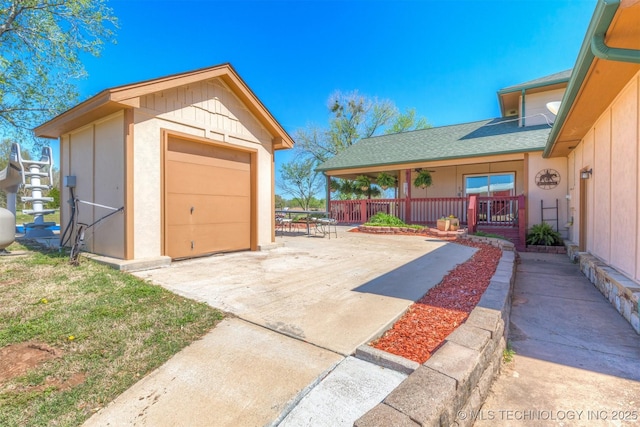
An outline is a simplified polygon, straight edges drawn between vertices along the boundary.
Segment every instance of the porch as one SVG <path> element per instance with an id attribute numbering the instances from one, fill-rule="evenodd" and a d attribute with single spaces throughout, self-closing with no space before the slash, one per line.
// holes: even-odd
<path id="1" fill-rule="evenodd" d="M 332 217 L 342 224 L 362 224 L 368 222 L 369 218 L 379 212 L 383 212 L 397 217 L 409 224 L 417 224 L 434 227 L 438 219 L 452 215 L 458 218 L 461 224 L 466 226 L 470 233 L 478 231 L 499 234 L 509 239 L 519 248 L 525 244 L 526 236 L 526 209 L 525 196 L 494 196 L 490 197 L 472 195 L 465 197 L 407 198 L 345 200 L 330 200 L 330 210 Z"/>

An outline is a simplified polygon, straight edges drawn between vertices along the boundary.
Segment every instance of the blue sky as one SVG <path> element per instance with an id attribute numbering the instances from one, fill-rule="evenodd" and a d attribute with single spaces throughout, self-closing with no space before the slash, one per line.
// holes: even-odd
<path id="1" fill-rule="evenodd" d="M 111 0 L 110 4 L 119 20 L 116 45 L 108 44 L 99 58 L 83 58 L 89 76 L 78 84 L 82 100 L 106 88 L 228 62 L 232 65 L 276 118 L 290 134 L 310 123 L 325 125 L 328 119 L 326 100 L 334 90 L 351 91 L 393 100 L 400 109 L 414 108 L 434 126 L 439 126 L 496 117 L 499 113 L 496 90 L 573 67 L 597 0 L 526 0 L 456 1 L 414 0 L 282 1 L 260 0 L 211 1 L 201 0 Z M 276 168 L 291 157 L 291 152 L 279 152 L 276 157 Z"/>

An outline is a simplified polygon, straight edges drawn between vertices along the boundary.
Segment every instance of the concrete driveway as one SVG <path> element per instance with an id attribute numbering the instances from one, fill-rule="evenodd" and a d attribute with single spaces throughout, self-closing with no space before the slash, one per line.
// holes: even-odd
<path id="1" fill-rule="evenodd" d="M 352 354 L 358 346 L 366 342 L 388 327 L 413 302 L 422 296 L 456 265 L 465 261 L 474 253 L 475 249 L 419 236 L 385 236 L 346 232 L 345 227 L 336 238 L 308 237 L 303 235 L 276 237 L 285 246 L 268 251 L 236 253 L 173 263 L 170 268 L 153 270 L 137 274 L 186 297 L 202 301 L 258 325 L 344 355 Z"/>
<path id="2" fill-rule="evenodd" d="M 417 236 L 380 236 L 346 232 L 346 228 L 338 228 L 338 238 L 297 236 L 276 237 L 286 246 L 263 252 L 242 252 L 174 263 L 168 268 L 138 273 L 140 277 L 151 280 L 181 295 L 203 301 L 232 314 L 204 337 L 183 350 L 158 369 L 144 378 L 87 421 L 84 426 L 276 426 L 348 426 L 383 399 L 407 376 L 346 355 L 381 332 L 457 264 L 467 261 L 475 249 Z"/>

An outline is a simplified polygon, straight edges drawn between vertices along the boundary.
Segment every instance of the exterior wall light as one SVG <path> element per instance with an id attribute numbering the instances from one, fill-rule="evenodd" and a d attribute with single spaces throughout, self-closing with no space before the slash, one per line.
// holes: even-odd
<path id="1" fill-rule="evenodd" d="M 583 170 L 581 173 L 581 179 L 588 179 L 591 177 L 592 173 L 592 169 L 587 169 L 589 170 Z"/>

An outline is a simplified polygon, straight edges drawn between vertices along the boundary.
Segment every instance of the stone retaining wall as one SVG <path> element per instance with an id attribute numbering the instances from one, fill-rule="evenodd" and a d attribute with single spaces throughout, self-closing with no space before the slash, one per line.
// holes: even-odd
<path id="1" fill-rule="evenodd" d="M 611 303 L 617 310 L 632 326 L 635 331 L 640 335 L 640 317 L 639 312 L 640 288 L 640 284 L 618 272 L 617 270 L 587 252 L 578 252 L 578 246 L 569 241 L 565 241 L 568 256 L 575 262 L 579 263 L 582 272 Z"/>
<path id="2" fill-rule="evenodd" d="M 511 244 L 511 251 L 504 250 L 496 271 L 480 301 L 470 314 L 466 322 L 456 329 L 445 342 L 423 365 L 392 355 L 366 346 L 359 349 L 356 356 L 390 368 L 412 373 L 383 401 L 355 422 L 354 426 L 361 427 L 384 426 L 440 426 L 449 425 L 468 426 L 473 424 L 471 417 L 466 417 L 470 412 L 479 410 L 485 400 L 493 381 L 499 370 L 506 344 L 511 306 L 511 297 L 515 275 L 516 261 L 512 243 L 499 239 L 473 236 L 473 240 L 508 248 Z"/>
<path id="3" fill-rule="evenodd" d="M 567 252 L 565 246 L 552 246 L 532 245 L 526 245 L 526 252 L 543 253 L 566 254 Z"/>

